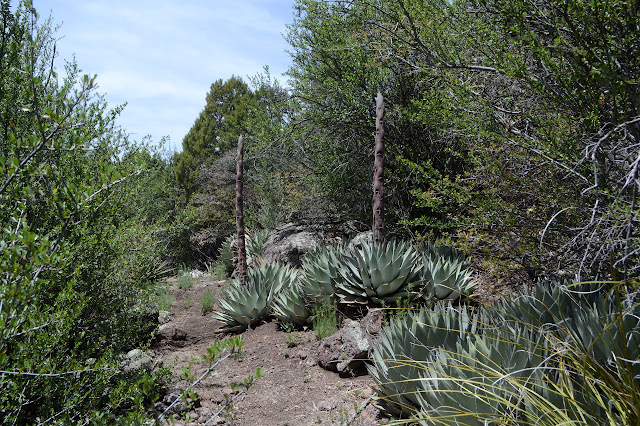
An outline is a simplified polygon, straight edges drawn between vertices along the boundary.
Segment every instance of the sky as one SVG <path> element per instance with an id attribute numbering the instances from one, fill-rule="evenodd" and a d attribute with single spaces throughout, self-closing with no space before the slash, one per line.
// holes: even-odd
<path id="1" fill-rule="evenodd" d="M 42 20 L 51 15 L 53 23 L 60 26 L 56 34 L 59 57 L 65 59 L 75 58 L 83 74 L 97 75 L 98 92 L 104 95 L 110 107 L 128 103 L 117 123 L 138 141 L 148 134 L 156 144 L 166 135 L 171 139 L 164 149 L 180 151 L 183 139 L 204 107 L 206 95 L 212 83 L 219 79 L 225 80 L 235 75 L 247 81 L 268 66 L 272 76 L 284 84 L 287 78 L 283 76 L 291 63 L 284 37 L 286 26 L 292 22 L 294 0 L 33 0 Z M 57 66 L 60 74 L 63 70 L 64 62 L 58 61 Z"/>

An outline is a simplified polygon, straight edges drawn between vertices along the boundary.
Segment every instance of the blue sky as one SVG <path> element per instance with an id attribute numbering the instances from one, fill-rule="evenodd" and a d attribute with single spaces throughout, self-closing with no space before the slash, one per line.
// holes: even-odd
<path id="1" fill-rule="evenodd" d="M 291 62 L 286 50 L 288 46 L 283 37 L 286 31 L 286 25 L 292 22 L 294 0 L 45 0 L 34 0 L 34 5 L 44 20 L 50 13 L 55 24 L 61 25 L 56 34 L 60 59 L 70 59 L 74 55 L 84 74 L 98 74 L 99 92 L 105 94 L 110 106 L 128 103 L 118 123 L 137 140 L 149 134 L 156 143 L 165 135 L 172 139 L 166 148 L 172 150 L 181 150 L 182 140 L 205 105 L 205 97 L 211 84 L 218 79 L 227 79 L 233 75 L 240 76 L 246 81 L 269 66 L 272 75 L 284 83 L 284 74 Z M 61 61 L 57 65 L 61 72 L 63 65 Z"/>

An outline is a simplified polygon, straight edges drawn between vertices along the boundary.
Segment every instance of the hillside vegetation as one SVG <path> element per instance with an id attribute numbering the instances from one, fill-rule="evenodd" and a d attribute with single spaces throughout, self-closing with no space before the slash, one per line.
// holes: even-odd
<path id="1" fill-rule="evenodd" d="M 396 315 L 385 329 L 370 370 L 390 414 L 429 424 L 498 420 L 505 424 L 636 424 L 638 420 L 638 322 L 637 295 L 640 241 L 637 234 L 640 145 L 640 0 L 579 0 L 393 0 L 297 0 L 287 34 L 292 62 L 287 83 L 274 80 L 267 69 L 247 82 L 238 77 L 215 81 L 180 153 L 163 153 L 160 141 L 134 140 L 116 123 L 122 107 L 109 107 L 96 88 L 96 76 L 82 75 L 74 60 L 56 70 L 54 22 L 40 17 L 28 1 L 11 11 L 8 0 L 1 0 L 0 82 L 0 420 L 15 424 L 141 423 L 149 417 L 159 389 L 169 381 L 167 371 L 123 371 L 121 354 L 150 344 L 157 326 L 159 281 L 180 266 L 224 268 L 219 250 L 235 228 L 235 144 L 244 135 L 245 223 L 252 231 L 271 229 L 283 223 L 372 223 L 375 97 L 380 91 L 385 103 L 384 226 L 389 245 L 365 246 L 363 251 L 338 245 L 315 254 L 300 271 L 262 264 L 248 272 L 262 304 L 260 319 L 233 309 L 247 287 L 231 284 L 223 313 L 214 314 L 234 329 L 243 329 L 272 314 L 292 327 L 301 326 L 321 296 L 333 303 L 388 307 L 411 303 L 423 313 Z M 471 269 L 488 285 L 537 283 L 535 292 L 485 308 L 471 302 Z M 384 265 L 396 262 L 401 271 L 390 287 Z M 311 263 L 325 262 L 314 268 L 332 273 L 309 284 Z M 494 368 L 498 356 L 509 369 Z"/>

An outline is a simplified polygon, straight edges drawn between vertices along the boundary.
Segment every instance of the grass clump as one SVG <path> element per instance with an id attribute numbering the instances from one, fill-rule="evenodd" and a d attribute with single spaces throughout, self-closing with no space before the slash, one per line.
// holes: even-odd
<path id="1" fill-rule="evenodd" d="M 214 306 L 215 302 L 215 291 L 211 290 L 206 290 L 204 294 L 202 295 L 201 300 L 201 311 L 203 315 L 213 311 Z"/>
<path id="2" fill-rule="evenodd" d="M 175 296 L 170 293 L 166 285 L 160 285 L 156 291 L 156 300 L 157 306 L 159 311 L 171 311 L 172 304 L 175 300 Z"/>
<path id="3" fill-rule="evenodd" d="M 219 280 L 227 280 L 228 278 L 227 268 L 225 264 L 221 261 L 217 261 L 209 268 L 209 272 L 214 279 Z"/>
<path id="4" fill-rule="evenodd" d="M 190 289 L 194 284 L 194 279 L 189 271 L 183 266 L 180 269 L 178 273 L 177 282 L 178 287 L 183 290 Z"/>
<path id="5" fill-rule="evenodd" d="M 318 339 L 323 339 L 336 333 L 340 326 L 340 319 L 337 311 L 335 302 L 327 301 L 319 306 L 311 308 L 313 317 L 312 322 L 313 329 Z"/>

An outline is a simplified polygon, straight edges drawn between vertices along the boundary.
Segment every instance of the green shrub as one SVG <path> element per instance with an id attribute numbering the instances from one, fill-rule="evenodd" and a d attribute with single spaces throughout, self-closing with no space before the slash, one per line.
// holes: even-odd
<path id="1" fill-rule="evenodd" d="M 177 284 L 180 289 L 185 290 L 189 289 L 193 286 L 195 282 L 193 277 L 189 271 L 183 267 L 179 270 L 177 280 Z"/>
<path id="2" fill-rule="evenodd" d="M 156 292 L 156 299 L 157 307 L 159 311 L 171 311 L 172 305 L 175 300 L 175 296 L 170 293 L 166 285 L 158 285 Z"/>
<path id="3" fill-rule="evenodd" d="M 204 294 L 202 295 L 201 300 L 201 311 L 203 315 L 207 313 L 212 312 L 214 307 L 215 301 L 215 291 L 211 290 L 206 290 Z"/>
<path id="4" fill-rule="evenodd" d="M 312 308 L 312 327 L 318 339 L 322 339 L 331 336 L 337 332 L 340 326 L 340 319 L 338 311 L 337 311 L 335 302 L 325 302 L 324 304 Z"/>

